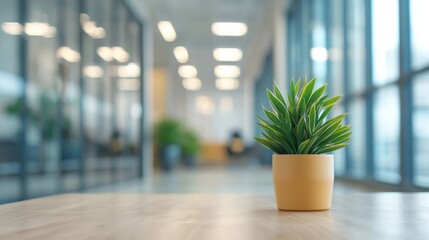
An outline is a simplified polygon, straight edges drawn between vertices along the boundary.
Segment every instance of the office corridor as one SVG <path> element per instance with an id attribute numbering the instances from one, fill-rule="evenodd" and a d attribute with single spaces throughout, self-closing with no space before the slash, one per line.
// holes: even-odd
<path id="1" fill-rule="evenodd" d="M 148 178 L 149 181 L 135 180 L 122 182 L 117 184 L 89 189 L 87 192 L 91 192 L 146 193 L 174 193 L 233 194 L 260 194 L 273 195 L 274 191 L 272 181 L 272 172 L 270 166 L 261 166 L 257 164 L 245 164 L 237 163 L 237 164 L 222 166 L 205 166 L 192 169 L 182 168 L 172 172 L 155 172 L 153 178 Z M 372 192 L 379 192 L 390 191 L 386 188 L 339 179 L 334 182 L 334 194 Z"/>
<path id="2" fill-rule="evenodd" d="M 151 239 L 223 239 L 411 239 L 429 239 L 429 71 L 429 0 L 0 0 L 0 239 Z"/>

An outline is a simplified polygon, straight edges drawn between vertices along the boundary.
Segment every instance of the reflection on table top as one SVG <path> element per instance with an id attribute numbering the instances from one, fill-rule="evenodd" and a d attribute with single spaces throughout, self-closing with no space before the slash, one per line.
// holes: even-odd
<path id="1" fill-rule="evenodd" d="M 30 200 L 0 206 L 0 239 L 205 239 L 408 239 L 429 239 L 429 193 L 358 193 L 360 194 L 334 195 L 332 209 L 328 211 L 310 212 L 281 212 L 276 210 L 274 197 L 266 195 L 178 194 L 68 194 Z"/>

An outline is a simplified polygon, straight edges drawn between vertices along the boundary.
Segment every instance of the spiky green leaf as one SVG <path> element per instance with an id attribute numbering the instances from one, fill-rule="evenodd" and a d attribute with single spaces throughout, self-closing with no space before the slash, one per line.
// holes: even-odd
<path id="1" fill-rule="evenodd" d="M 309 141 L 308 139 L 304 141 L 299 145 L 298 150 L 299 152 L 305 154 L 304 150 L 306 147 Z"/>
<path id="2" fill-rule="evenodd" d="M 334 105 L 338 102 L 341 97 L 337 96 L 330 98 L 324 94 L 327 88 L 326 84 L 314 90 L 316 80 L 313 79 L 308 82 L 304 81 L 301 89 L 301 80 L 290 82 L 288 94 L 283 96 L 277 84 L 274 82 L 273 91 L 267 90 L 267 95 L 270 101 L 271 110 L 263 108 L 264 113 L 267 119 L 259 118 L 258 125 L 263 129 L 261 133 L 263 137 L 254 138 L 264 146 L 279 154 L 319 154 L 333 151 L 346 146 L 351 137 L 350 126 L 342 124 L 347 114 L 341 114 L 330 119 L 325 120 L 329 115 Z"/>
<path id="3" fill-rule="evenodd" d="M 268 88 L 267 90 L 267 94 L 271 102 L 274 106 L 274 107 L 277 111 L 277 113 L 281 114 L 283 117 L 286 112 L 286 107 L 282 102 L 282 101 L 275 96 L 273 92 L 271 92 Z"/>
<path id="4" fill-rule="evenodd" d="M 341 99 L 341 96 L 337 96 L 330 98 L 324 101 L 322 105 L 322 107 L 327 107 L 332 106 L 336 103 Z"/>
<path id="5" fill-rule="evenodd" d="M 340 149 L 347 146 L 349 144 L 337 144 L 339 145 L 334 145 L 325 147 L 320 149 L 318 152 L 318 154 L 324 154 L 322 153 L 332 152 L 336 150 Z"/>

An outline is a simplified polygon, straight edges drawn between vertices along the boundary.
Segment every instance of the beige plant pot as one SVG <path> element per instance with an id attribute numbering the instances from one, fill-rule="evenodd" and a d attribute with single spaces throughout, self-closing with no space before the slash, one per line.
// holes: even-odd
<path id="1" fill-rule="evenodd" d="M 334 178 L 334 160 L 333 155 L 276 155 L 273 155 L 273 180 L 275 191 L 277 207 L 280 210 L 306 211 L 328 210 L 331 206 Z"/>

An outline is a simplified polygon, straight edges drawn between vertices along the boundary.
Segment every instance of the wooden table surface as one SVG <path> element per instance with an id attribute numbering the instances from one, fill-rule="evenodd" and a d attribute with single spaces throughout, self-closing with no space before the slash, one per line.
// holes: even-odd
<path id="1" fill-rule="evenodd" d="M 0 239 L 162 239 L 335 239 L 429 239 L 429 193 L 366 193 L 362 194 L 334 195 L 332 210 L 315 212 L 281 212 L 276 210 L 274 196 L 247 195 L 173 194 L 74 194 L 60 195 L 14 203 L 0 206 Z"/>

